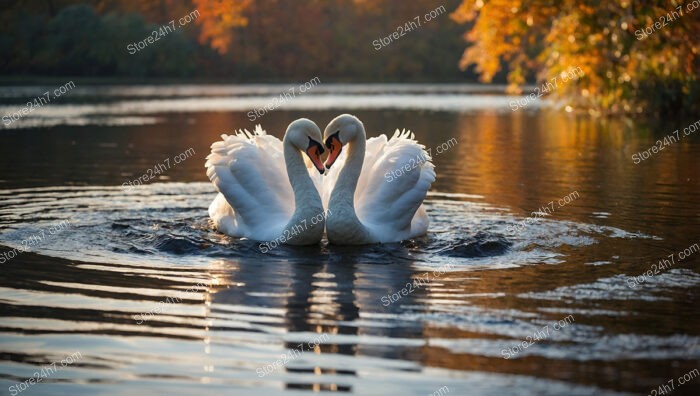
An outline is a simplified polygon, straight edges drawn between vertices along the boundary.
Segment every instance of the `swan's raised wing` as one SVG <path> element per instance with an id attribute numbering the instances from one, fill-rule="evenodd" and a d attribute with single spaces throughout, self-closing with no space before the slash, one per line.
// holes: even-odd
<path id="1" fill-rule="evenodd" d="M 287 177 L 282 145 L 279 139 L 266 133 L 258 124 L 253 134 L 246 130 L 240 130 L 234 135 L 222 135 L 222 140 L 212 144 L 210 153 L 205 164 L 208 176 L 229 207 L 223 201 L 219 196 L 210 207 L 210 215 L 219 230 L 232 236 L 247 237 L 258 240 L 266 240 L 270 234 L 276 237 L 294 212 L 294 198 L 292 189 Z"/>
<path id="2" fill-rule="evenodd" d="M 390 140 L 384 134 L 367 140 L 365 158 L 355 194 L 355 210 L 360 221 L 382 240 L 400 240 L 423 234 L 427 228 L 427 217 L 423 210 L 418 211 L 435 177 L 434 167 L 429 156 L 424 147 L 414 140 L 414 135 L 409 131 L 396 131 Z M 326 195 L 329 196 L 347 157 L 347 152 L 342 151 L 324 185 Z M 414 216 L 422 216 L 420 220 L 415 222 L 418 226 L 411 227 Z M 324 197 L 326 206 L 328 197 Z"/>

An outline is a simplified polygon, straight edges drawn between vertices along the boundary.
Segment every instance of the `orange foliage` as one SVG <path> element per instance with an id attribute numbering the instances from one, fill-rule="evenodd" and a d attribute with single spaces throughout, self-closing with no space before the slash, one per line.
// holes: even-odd
<path id="1" fill-rule="evenodd" d="M 473 22 L 472 28 L 464 37 L 472 44 L 464 52 L 460 64 L 461 69 L 474 65 L 483 82 L 490 82 L 504 64 L 508 67 L 508 79 L 512 90 L 524 84 L 529 73 L 534 73 L 538 84 L 557 78 L 561 73 L 576 69 L 583 70 L 583 77 L 559 85 L 553 93 L 567 105 L 590 109 L 595 112 L 672 112 L 680 108 L 689 109 L 697 107 L 700 76 L 698 54 L 698 32 L 700 28 L 700 8 L 691 13 L 686 10 L 686 1 L 645 2 L 641 4 L 628 0 L 615 0 L 599 2 L 594 6 L 574 0 L 550 0 L 534 2 L 519 0 L 464 0 L 451 16 L 458 23 Z M 640 40 L 640 30 L 663 18 L 668 22 L 660 29 Z M 678 9 L 678 16 L 670 14 Z"/>
<path id="2" fill-rule="evenodd" d="M 204 44 L 209 43 L 210 46 L 222 54 L 226 53 L 230 47 L 232 38 L 232 29 L 236 27 L 242 27 L 247 25 L 248 21 L 242 14 L 248 7 L 253 0 L 193 0 L 194 5 L 201 15 L 195 20 L 201 27 L 199 38 L 200 43 Z"/>

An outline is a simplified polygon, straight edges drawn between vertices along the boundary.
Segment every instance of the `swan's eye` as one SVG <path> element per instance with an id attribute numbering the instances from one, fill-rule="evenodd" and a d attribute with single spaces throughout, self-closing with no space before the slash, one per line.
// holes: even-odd
<path id="1" fill-rule="evenodd" d="M 341 144 L 342 144 L 339 137 L 340 130 L 337 131 L 337 132 L 331 135 L 326 139 L 325 144 L 327 148 L 331 151 L 335 149 L 334 144 L 334 137 L 340 145 Z"/>
<path id="2" fill-rule="evenodd" d="M 309 138 L 309 144 L 307 148 L 307 152 L 313 149 L 315 149 L 315 155 L 319 155 L 323 154 L 325 150 L 322 144 L 314 140 L 310 137 Z"/>

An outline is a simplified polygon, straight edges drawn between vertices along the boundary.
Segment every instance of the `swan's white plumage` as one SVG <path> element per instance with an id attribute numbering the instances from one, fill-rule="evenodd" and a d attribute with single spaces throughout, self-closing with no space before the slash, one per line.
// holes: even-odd
<path id="1" fill-rule="evenodd" d="M 411 131 L 396 131 L 390 140 L 384 134 L 367 140 L 364 159 L 354 196 L 354 204 L 357 217 L 369 231 L 373 241 L 366 242 L 394 242 L 422 235 L 427 232 L 429 221 L 422 203 L 430 187 L 436 176 L 430 156 L 415 139 Z M 347 150 L 343 150 L 328 174 L 324 183 L 323 198 L 324 206 L 328 207 L 330 196 L 340 173 L 348 157 Z"/>
<path id="2" fill-rule="evenodd" d="M 231 236 L 248 238 L 261 241 L 272 240 L 279 237 L 294 212 L 294 194 L 288 179 L 282 143 L 279 139 L 266 133 L 258 124 L 254 131 L 240 130 L 234 135 L 222 135 L 222 140 L 213 143 L 206 163 L 207 175 L 219 193 L 208 209 L 217 229 Z M 308 161 L 306 166 L 315 185 L 320 186 L 320 176 Z"/>
<path id="3" fill-rule="evenodd" d="M 365 140 L 365 131 L 360 121 L 350 116 L 351 123 L 357 121 L 358 138 L 361 142 L 348 159 L 351 144 L 342 152 L 324 178 L 318 174 L 310 160 L 300 154 L 292 154 L 290 141 L 298 151 L 302 145 L 296 138 L 282 141 L 265 133 L 258 125 L 254 131 L 240 130 L 235 135 L 222 135 L 222 140 L 213 144 L 206 163 L 207 174 L 219 193 L 210 206 L 209 213 L 217 229 L 229 235 L 263 241 L 275 239 L 295 225 L 323 212 L 323 207 L 328 208 L 326 225 L 333 231 L 332 243 L 355 244 L 382 242 L 395 242 L 425 234 L 429 223 L 427 214 L 422 203 L 435 177 L 434 168 L 429 155 L 409 131 L 396 131 L 390 140 L 384 135 Z M 296 244 L 314 243 L 321 239 L 324 227 L 322 223 L 311 229 L 308 234 L 292 242 Z M 297 120 L 299 126 L 313 127 L 317 132 L 311 131 L 309 137 L 321 133 L 310 120 Z M 346 165 L 350 172 L 339 178 Z M 290 124 L 287 134 L 293 130 L 298 133 Z M 297 187 L 296 197 L 292 185 Z M 306 172 L 313 182 L 309 183 Z"/>

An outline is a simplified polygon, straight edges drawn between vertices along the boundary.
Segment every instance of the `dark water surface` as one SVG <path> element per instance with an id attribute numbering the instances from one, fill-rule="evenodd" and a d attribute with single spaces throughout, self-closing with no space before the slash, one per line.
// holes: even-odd
<path id="1" fill-rule="evenodd" d="M 268 102 L 285 87 L 176 87 L 82 88 L 0 130 L 0 394 L 26 394 L 307 394 L 312 391 L 381 395 L 606 394 L 647 394 L 674 379 L 674 394 L 700 393 L 700 364 L 700 140 L 695 132 L 636 165 L 631 156 L 697 120 L 640 121 L 599 119 L 531 107 L 511 112 L 508 98 L 467 86 L 330 86 L 297 99 L 251 123 L 245 112 Z M 258 123 L 278 137 L 296 117 L 310 117 L 323 128 L 335 115 L 349 110 L 362 119 L 370 135 L 409 127 L 432 152 L 438 177 L 425 204 L 432 221 L 428 236 L 399 244 L 347 248 L 327 245 L 300 248 L 283 246 L 263 254 L 257 243 L 225 237 L 211 229 L 206 210 L 215 194 L 204 173 L 204 159 L 219 134 Z M 42 87 L 1 87 L 0 115 L 17 110 Z M 131 187 L 122 185 L 150 173 L 156 177 L 145 186 Z M 42 380 L 37 384 L 24 383 L 33 376 Z M 633 278 L 652 270 L 652 276 Z"/>

